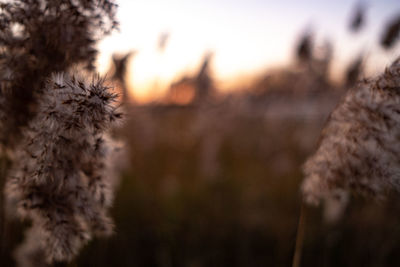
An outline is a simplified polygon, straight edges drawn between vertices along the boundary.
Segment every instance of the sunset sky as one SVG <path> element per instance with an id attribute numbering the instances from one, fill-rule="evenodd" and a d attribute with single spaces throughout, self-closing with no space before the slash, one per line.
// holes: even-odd
<path id="1" fill-rule="evenodd" d="M 185 73 L 189 74 L 197 68 L 204 54 L 208 51 L 214 52 L 213 69 L 216 79 L 223 90 L 233 83 L 274 67 L 288 65 L 293 57 L 294 42 L 304 30 L 311 29 L 316 33 L 316 43 L 322 44 L 327 40 L 333 41 L 334 49 L 334 60 L 333 73 L 336 78 L 340 78 L 342 68 L 362 51 L 368 53 L 369 73 L 379 71 L 400 53 L 400 45 L 386 53 L 379 48 L 378 41 L 384 26 L 390 18 L 400 13 L 400 0 L 372 0 L 367 2 L 367 22 L 359 33 L 351 34 L 348 29 L 349 20 L 356 2 L 344 0 L 329 1 L 309 0 L 283 0 L 279 1 L 257 0 L 193 0 L 189 1 L 169 0 L 120 0 L 117 15 L 121 25 L 120 30 L 100 43 L 99 69 L 103 73 L 107 70 L 112 53 L 116 52 L 137 51 L 129 67 L 129 80 L 136 98 L 144 101 L 163 92 L 169 83 L 175 80 Z M 157 50 L 158 39 L 162 33 L 168 33 L 169 37 L 164 52 Z"/>

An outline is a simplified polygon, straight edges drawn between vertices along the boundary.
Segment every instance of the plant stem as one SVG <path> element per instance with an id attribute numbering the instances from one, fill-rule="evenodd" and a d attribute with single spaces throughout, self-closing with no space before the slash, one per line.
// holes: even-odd
<path id="1" fill-rule="evenodd" d="M 6 238 L 5 234 L 6 234 L 5 227 L 6 229 L 5 207 L 4 186 L 6 177 L 7 169 L 7 159 L 3 156 L 1 156 L 0 159 L 0 259 L 4 259 L 5 255 L 6 245 Z"/>
<path id="2" fill-rule="evenodd" d="M 306 217 L 306 207 L 303 201 L 302 202 L 301 207 L 300 214 L 297 231 L 296 238 L 295 250 L 292 265 L 292 267 L 300 267 L 302 253 L 304 237 L 305 233 Z"/>

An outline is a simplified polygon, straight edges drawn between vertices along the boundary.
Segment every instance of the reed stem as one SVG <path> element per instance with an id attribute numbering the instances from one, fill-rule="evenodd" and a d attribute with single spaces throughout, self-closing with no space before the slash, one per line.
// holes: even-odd
<path id="1" fill-rule="evenodd" d="M 296 238 L 295 250 L 292 265 L 292 267 L 300 267 L 302 252 L 304 239 L 306 222 L 306 207 L 304 202 L 302 201 L 299 219 L 297 231 Z"/>

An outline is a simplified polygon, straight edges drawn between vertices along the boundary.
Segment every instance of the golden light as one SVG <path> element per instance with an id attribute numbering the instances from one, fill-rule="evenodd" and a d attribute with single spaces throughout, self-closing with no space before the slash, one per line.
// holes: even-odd
<path id="1" fill-rule="evenodd" d="M 338 24 L 338 21 L 347 23 L 347 15 L 341 11 L 345 9 L 350 10 L 351 3 L 337 3 L 321 4 L 313 9 L 287 1 L 291 4 L 264 3 L 259 1 L 197 1 L 186 2 L 177 0 L 164 1 L 159 0 L 135 1 L 121 0 L 118 15 L 121 27 L 120 32 L 114 34 L 99 44 L 100 55 L 98 65 L 99 71 L 106 74 L 112 53 L 135 50 L 137 52 L 130 62 L 127 79 L 133 98 L 138 102 L 146 102 L 159 98 L 165 94 L 171 84 L 185 75 L 194 75 L 205 53 L 211 50 L 214 54 L 211 67 L 214 77 L 218 82 L 218 88 L 223 90 L 231 87 L 232 81 L 241 82 L 239 77 L 252 76 L 268 68 L 289 64 L 292 58 L 294 41 L 304 28 L 313 18 L 318 24 L 318 42 L 324 42 L 328 39 L 333 41 L 334 48 L 333 71 L 336 78 L 340 78 L 340 72 L 350 59 L 364 47 L 375 62 L 366 69 L 370 72 L 380 70 L 391 61 L 392 55 L 386 57 L 375 45 L 371 45 L 380 30 L 377 23 L 370 26 L 371 30 L 356 38 L 347 34 L 345 25 Z M 164 49 L 158 49 L 157 45 L 161 34 L 169 33 Z M 383 21 L 388 12 L 377 11 L 371 8 L 374 13 L 370 16 Z"/>

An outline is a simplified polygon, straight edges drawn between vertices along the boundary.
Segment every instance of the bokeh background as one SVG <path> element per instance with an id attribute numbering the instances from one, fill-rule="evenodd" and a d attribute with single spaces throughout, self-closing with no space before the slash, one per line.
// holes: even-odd
<path id="1" fill-rule="evenodd" d="M 301 203 L 300 189 L 302 178 L 301 165 L 316 148 L 320 132 L 327 118 L 344 93 L 360 79 L 378 74 L 399 55 L 400 1 L 392 0 L 354 2 L 350 1 L 286 0 L 281 1 L 237 0 L 170 1 L 156 0 L 137 1 L 121 0 L 118 15 L 121 30 L 98 44 L 100 54 L 97 63 L 98 70 L 112 79 L 115 86 L 121 92 L 125 116 L 124 123 L 114 133 L 125 144 L 126 154 L 121 160 L 124 166 L 112 213 L 116 223 L 115 235 L 109 239 L 92 241 L 70 266 L 190 266 L 291 266 Z M 301 266 L 400 266 L 400 201 L 393 195 L 386 203 L 376 203 L 355 197 L 340 219 L 333 224 L 325 221 L 323 208 L 308 207 Z M 22 238 L 24 223 L 14 222 L 7 226 L 6 240 L 9 250 L 1 266 L 14 266 L 12 250 Z"/>

